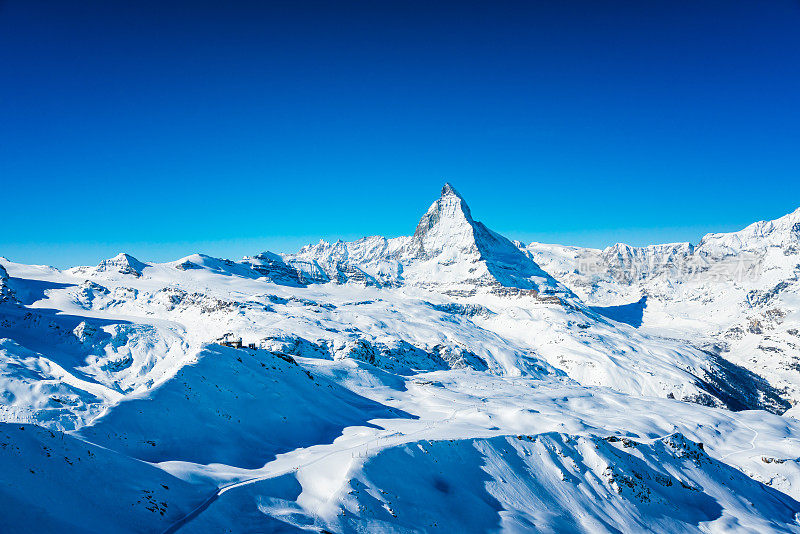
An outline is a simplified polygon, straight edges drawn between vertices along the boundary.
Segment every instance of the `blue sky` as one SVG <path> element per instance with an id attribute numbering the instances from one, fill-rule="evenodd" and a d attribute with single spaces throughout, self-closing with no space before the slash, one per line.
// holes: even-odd
<path id="1" fill-rule="evenodd" d="M 800 206 L 800 0 L 742 1 L 360 2 L 52 2 L 8 0 L 0 3 L 0 179 L 3 202 L 0 254 L 17 261 L 57 265 L 91 264 L 124 250 L 144 259 L 169 260 L 197 251 L 234 258 L 264 250 L 289 251 L 310 240 L 409 234 L 444 182 L 450 180 L 468 201 L 476 218 L 508 237 L 601 247 L 621 240 L 635 244 L 699 239 L 705 232 L 736 230 L 755 220 L 776 218 Z"/>

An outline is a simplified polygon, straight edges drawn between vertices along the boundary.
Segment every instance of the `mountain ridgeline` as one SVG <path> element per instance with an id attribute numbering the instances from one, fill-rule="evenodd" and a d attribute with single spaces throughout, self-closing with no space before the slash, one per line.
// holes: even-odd
<path id="1" fill-rule="evenodd" d="M 98 264 L 62 270 L 0 259 L 0 465 L 8 483 L 0 486 L 0 508 L 11 531 L 238 531 L 417 532 L 425 531 L 680 532 L 800 532 L 800 344 L 800 211 L 729 234 L 709 234 L 699 242 L 636 247 L 618 243 L 603 250 L 538 243 L 514 243 L 475 220 L 464 198 L 448 183 L 409 236 L 315 243 L 288 255 L 267 251 L 236 261 L 199 254 L 164 263 L 142 261 L 125 252 Z M 79 481 L 79 494 L 66 481 Z"/>

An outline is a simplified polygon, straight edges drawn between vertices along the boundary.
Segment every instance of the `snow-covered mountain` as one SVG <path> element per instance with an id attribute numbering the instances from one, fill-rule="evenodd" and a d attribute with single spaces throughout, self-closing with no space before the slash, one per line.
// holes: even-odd
<path id="1" fill-rule="evenodd" d="M 338 242 L 331 244 L 322 241 L 318 244 L 305 247 L 297 254 L 284 256 L 286 263 L 296 269 L 303 280 L 321 282 L 333 281 L 339 283 L 354 282 L 381 287 L 413 286 L 432 289 L 445 294 L 474 294 L 478 292 L 493 292 L 499 294 L 527 294 L 534 297 L 565 295 L 569 292 L 537 265 L 513 243 L 472 218 L 471 212 L 464 199 L 450 184 L 445 184 L 439 197 L 421 218 L 412 236 L 387 239 L 379 236 L 367 237 L 351 243 Z"/>
<path id="2" fill-rule="evenodd" d="M 707 234 L 696 247 L 688 243 L 636 247 L 620 244 L 601 250 L 534 243 L 522 248 L 536 261 L 590 305 L 617 308 L 619 312 L 629 311 L 635 315 L 641 331 L 690 340 L 767 379 L 785 399 L 794 405 L 800 402 L 800 313 L 800 209 L 776 220 L 757 222 L 738 232 Z"/>
<path id="3" fill-rule="evenodd" d="M 197 254 L 168 263 L 143 262 L 126 253 L 93 266 L 61 270 L 0 260 L 0 456 L 5 475 L 3 516 L 9 530 L 245 532 L 260 531 L 373 532 L 463 531 L 562 532 L 800 531 L 800 421 L 782 413 L 800 401 L 797 369 L 790 366 L 800 304 L 797 298 L 799 212 L 731 234 L 710 234 L 697 246 L 682 244 L 637 248 L 619 245 L 603 250 L 511 242 L 474 219 L 464 198 L 448 183 L 409 236 L 308 245 L 295 254 L 261 253 L 235 261 Z M 85 498 L 59 499 L 71 480 L 79 481 Z"/>

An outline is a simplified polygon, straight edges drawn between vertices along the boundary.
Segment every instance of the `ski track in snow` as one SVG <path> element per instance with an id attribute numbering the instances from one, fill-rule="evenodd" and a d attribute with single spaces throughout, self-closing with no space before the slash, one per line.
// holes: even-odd
<path id="1" fill-rule="evenodd" d="M 343 448 L 337 448 L 332 444 L 326 447 L 335 449 L 327 452 L 321 451 L 310 460 L 271 470 L 269 464 L 258 471 L 269 471 L 265 474 L 220 486 L 211 496 L 184 517 L 178 520 L 165 530 L 163 534 L 171 534 L 178 531 L 204 511 L 223 494 L 234 489 L 284 475 L 312 465 L 332 456 L 350 452 L 363 451 L 368 457 L 371 443 L 373 452 L 380 449 L 412 442 L 411 438 L 430 431 L 433 427 L 454 420 L 458 413 L 477 409 L 477 405 L 465 408 L 454 410 L 445 420 L 428 422 L 424 428 L 408 433 L 402 433 L 398 431 L 387 431 L 383 434 L 375 435 L 360 443 Z M 276 460 L 272 463 L 284 464 L 289 456 L 301 454 L 308 451 L 308 448 L 285 454 L 281 460 Z M 389 438 L 398 438 L 390 441 Z M 382 438 L 385 442 L 381 443 Z"/>
<path id="2" fill-rule="evenodd" d="M 750 441 L 750 447 L 737 451 L 733 451 L 725 454 L 720 457 L 723 460 L 735 454 L 739 454 L 750 451 L 755 450 L 756 447 L 755 442 L 759 435 L 757 431 L 745 423 L 741 422 L 742 425 L 753 433 L 753 436 Z"/>

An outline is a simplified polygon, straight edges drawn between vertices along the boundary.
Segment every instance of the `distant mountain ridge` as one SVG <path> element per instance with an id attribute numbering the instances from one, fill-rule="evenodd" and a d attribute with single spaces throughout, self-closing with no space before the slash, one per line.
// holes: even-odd
<path id="1" fill-rule="evenodd" d="M 706 234 L 697 245 L 682 243 L 636 247 L 618 243 L 603 250 L 533 243 L 520 248 L 591 306 L 621 306 L 645 299 L 641 327 L 673 336 L 687 337 L 766 378 L 790 400 L 800 402 L 800 208 L 776 220 L 756 222 L 737 232 Z"/>
<path id="2" fill-rule="evenodd" d="M 353 283 L 377 287 L 397 287 L 405 285 L 436 288 L 465 294 L 480 291 L 489 291 L 555 298 L 570 298 L 570 292 L 536 264 L 531 258 L 508 239 L 490 230 L 482 223 L 474 220 L 465 200 L 450 184 L 445 184 L 439 197 L 422 217 L 413 235 L 388 239 L 380 236 L 365 237 L 352 242 L 323 242 L 305 246 L 295 254 L 277 254 L 267 251 L 236 262 L 217 260 L 201 255 L 190 256 L 177 261 L 175 266 L 184 269 L 202 265 L 218 271 L 242 273 L 238 266 L 252 269 L 255 277 L 265 277 L 277 283 L 304 285 L 320 283 Z M 136 274 L 144 264 L 128 255 L 122 254 L 113 259 L 104 261 L 96 269 Z"/>

